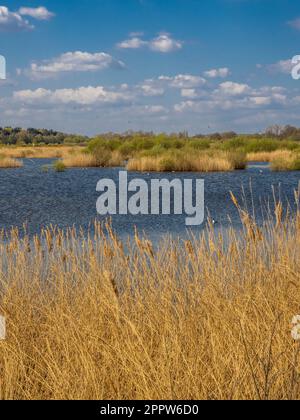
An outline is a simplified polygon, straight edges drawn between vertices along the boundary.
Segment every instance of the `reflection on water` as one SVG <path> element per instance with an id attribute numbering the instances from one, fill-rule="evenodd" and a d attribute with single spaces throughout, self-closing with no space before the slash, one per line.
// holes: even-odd
<path id="1" fill-rule="evenodd" d="M 96 218 L 101 220 L 96 211 L 96 201 L 99 195 L 96 191 L 96 185 L 100 178 L 112 178 L 117 184 L 119 169 L 71 169 L 59 174 L 50 169 L 46 174 L 43 170 L 43 165 L 52 164 L 52 160 L 32 160 L 26 159 L 24 163 L 24 168 L 0 171 L 0 228 L 7 230 L 12 226 L 22 227 L 26 222 L 30 234 L 38 233 L 41 228 L 51 224 L 66 228 L 74 225 L 87 230 Z M 251 211 L 255 208 L 258 222 L 262 221 L 263 213 L 262 209 L 273 204 L 273 187 L 284 203 L 294 205 L 294 190 L 298 188 L 298 184 L 300 179 L 299 172 L 274 173 L 269 170 L 268 165 L 254 163 L 245 171 L 238 171 L 227 173 L 191 174 L 159 174 L 155 173 L 151 174 L 129 173 L 129 180 L 138 177 L 148 181 L 152 178 L 186 178 L 190 179 L 201 178 L 205 180 L 205 195 L 206 217 L 211 216 L 216 222 L 215 229 L 226 228 L 231 224 L 235 227 L 240 227 L 239 214 L 230 199 L 231 190 L 241 202 L 244 198 L 246 204 Z M 113 227 L 121 237 L 133 234 L 135 225 L 140 232 L 144 232 L 155 240 L 165 234 L 169 233 L 175 236 L 186 236 L 185 216 L 131 216 L 114 216 L 112 220 Z M 191 229 L 196 235 L 204 226 Z"/>

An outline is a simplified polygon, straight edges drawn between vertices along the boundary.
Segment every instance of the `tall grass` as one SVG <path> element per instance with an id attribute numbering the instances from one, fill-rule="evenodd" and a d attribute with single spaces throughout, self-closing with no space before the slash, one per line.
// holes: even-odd
<path id="1" fill-rule="evenodd" d="M 260 162 L 271 162 L 275 160 L 287 157 L 295 157 L 296 153 L 293 152 L 286 149 L 280 149 L 275 151 L 269 152 L 262 152 L 248 153 L 247 156 L 247 161 Z"/>
<path id="2" fill-rule="evenodd" d="M 23 166 L 23 165 L 22 161 L 12 158 L 8 157 L 0 156 L 0 168 L 4 169 L 7 168 L 19 168 Z"/>
<path id="3" fill-rule="evenodd" d="M 112 152 L 104 151 L 102 154 L 98 153 L 97 155 L 89 153 L 75 153 L 69 156 L 64 157 L 63 164 L 67 167 L 110 167 L 119 167 L 124 164 L 124 160 L 120 154 L 120 153 L 116 151 Z"/>
<path id="4" fill-rule="evenodd" d="M 1 147 L 0 151 L 1 155 L 11 158 L 28 158 L 51 159 L 60 158 L 71 155 L 75 152 L 77 152 L 84 149 L 78 146 L 73 147 L 67 146 L 38 146 L 34 147 L 30 146 L 18 146 L 14 147 L 10 146 L 11 147 Z"/>
<path id="5" fill-rule="evenodd" d="M 271 159 L 271 167 L 273 171 L 300 171 L 300 154 L 296 154 L 288 151 L 281 151 L 283 152 L 279 153 Z"/>
<path id="6" fill-rule="evenodd" d="M 185 241 L 167 239 L 157 248 L 147 239 L 136 234 L 133 243 L 128 244 L 126 250 L 108 225 L 108 235 L 99 224 L 95 224 L 95 233 L 86 239 L 73 228 L 64 233 L 51 226 L 31 241 L 27 237 L 21 238 L 15 228 L 7 239 L 3 235 L 0 245 L 0 313 L 7 318 L 7 339 L 0 342 L 0 399 L 271 399 L 300 399 L 299 368 L 300 343 L 294 342 L 291 336 L 291 318 L 299 313 L 300 291 L 300 212 L 292 221 L 282 219 L 282 207 L 279 202 L 275 210 L 276 222 L 261 229 L 247 213 L 239 209 L 244 227 L 242 232 L 230 231 L 227 240 L 211 228 L 198 238 L 193 237 Z"/>
<path id="7" fill-rule="evenodd" d="M 75 154 L 71 156 L 68 156 L 63 158 L 62 163 L 68 168 L 92 167 L 97 167 L 97 163 L 93 156 L 89 154 L 79 153 L 80 154 Z"/>
<path id="8" fill-rule="evenodd" d="M 236 169 L 245 169 L 246 165 L 246 157 L 241 153 L 222 153 L 222 152 L 211 154 L 203 152 L 199 153 L 194 151 L 194 154 L 177 152 L 178 153 L 166 153 L 161 156 L 143 156 L 134 158 L 129 161 L 127 167 L 129 171 L 169 172 L 173 171 L 178 172 L 197 172 L 232 171 Z"/>

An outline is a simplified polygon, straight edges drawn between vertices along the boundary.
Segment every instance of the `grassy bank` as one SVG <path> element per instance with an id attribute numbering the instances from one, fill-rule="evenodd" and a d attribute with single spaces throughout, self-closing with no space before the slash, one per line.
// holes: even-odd
<path id="1" fill-rule="evenodd" d="M 156 250 L 149 240 L 136 236 L 126 253 L 117 237 L 109 229 L 109 237 L 105 236 L 99 224 L 95 226 L 95 237 L 84 239 L 72 229 L 66 234 L 52 228 L 45 231 L 31 243 L 27 237 L 22 240 L 14 229 L 8 242 L 0 241 L 0 313 L 7 318 L 7 340 L 0 342 L 0 399 L 300 399 L 299 375 L 300 363 L 300 342 L 294 342 L 291 336 L 291 319 L 299 313 L 300 291 L 299 266 L 300 232 L 300 213 L 291 221 L 282 220 L 282 208 L 279 203 L 276 210 L 276 222 L 262 232 L 249 215 L 240 210 L 244 226 L 243 234 L 230 232 L 228 241 L 210 230 L 207 236 L 179 242 L 167 240 Z"/>

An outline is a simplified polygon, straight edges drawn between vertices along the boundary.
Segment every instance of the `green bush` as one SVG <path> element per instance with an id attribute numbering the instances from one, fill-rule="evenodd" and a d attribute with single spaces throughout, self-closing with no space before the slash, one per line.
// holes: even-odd
<path id="1" fill-rule="evenodd" d="M 62 161 L 59 160 L 57 161 L 53 164 L 53 166 L 56 172 L 64 172 L 66 169 L 66 167 Z"/>

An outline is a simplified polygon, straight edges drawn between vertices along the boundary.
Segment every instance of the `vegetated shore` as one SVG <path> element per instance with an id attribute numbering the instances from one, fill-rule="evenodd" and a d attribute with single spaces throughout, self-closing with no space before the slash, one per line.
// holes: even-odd
<path id="1" fill-rule="evenodd" d="M 245 169 L 249 161 L 269 162 L 273 171 L 294 170 L 300 170 L 300 141 L 278 139 L 262 137 L 241 136 L 220 140 L 204 138 L 185 138 L 163 135 L 141 135 L 133 134 L 127 137 L 119 137 L 115 135 L 110 138 L 97 137 L 88 141 L 84 144 L 53 145 L 1 146 L 0 151 L 0 167 L 20 167 L 23 158 L 49 158 L 61 160 L 57 168 L 61 171 L 67 168 L 86 167 L 126 167 L 129 171 L 164 172 L 196 172 L 229 171 Z"/>
<path id="2" fill-rule="evenodd" d="M 133 243 L 124 250 L 122 243 L 108 225 L 106 233 L 98 223 L 92 237 L 82 237 L 73 228 L 64 233 L 52 227 L 30 241 L 27 235 L 21 239 L 15 229 L 9 237 L 0 241 L 0 314 L 6 318 L 7 339 L 0 342 L 0 399 L 103 399 L 107 400 L 152 399 L 241 399 L 246 400 L 275 399 L 284 400 L 300 399 L 299 377 L 300 357 L 300 342 L 294 341 L 291 334 L 293 317 L 299 313 L 300 291 L 300 209 L 292 220 L 283 218 L 282 204 L 277 203 L 273 222 L 267 220 L 264 228 L 258 226 L 252 216 L 239 207 L 236 199 L 232 197 L 239 210 L 243 224 L 243 232 L 230 231 L 225 238 L 211 226 L 199 237 L 183 241 L 166 239 L 157 249 L 149 240 L 136 234 Z M 298 204 L 300 194 L 295 194 Z"/>

